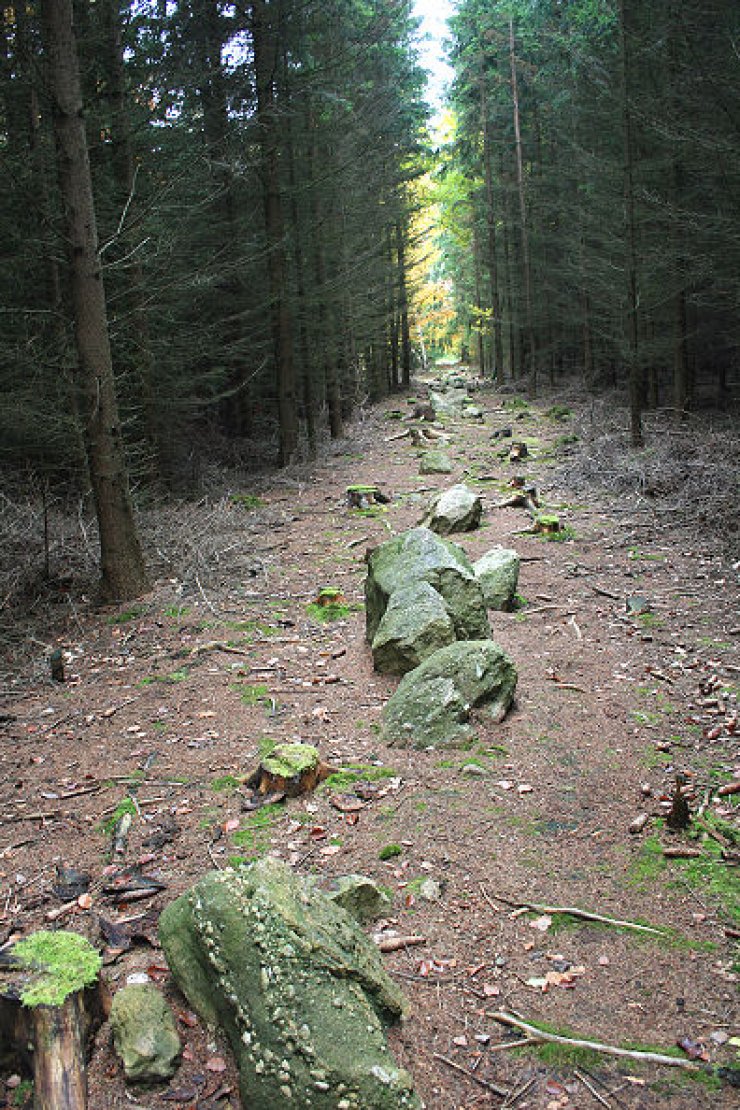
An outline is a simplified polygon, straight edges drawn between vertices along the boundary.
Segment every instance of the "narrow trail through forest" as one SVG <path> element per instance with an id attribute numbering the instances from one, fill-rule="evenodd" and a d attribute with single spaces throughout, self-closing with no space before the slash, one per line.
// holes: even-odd
<path id="1" fill-rule="evenodd" d="M 209 580 L 185 592 L 176 579 L 162 580 L 141 604 L 79 615 L 66 631 L 67 683 L 22 686 L 3 719 L 0 940 L 56 921 L 103 943 L 108 922 L 139 916 L 130 949 L 106 956 L 106 974 L 115 987 L 141 969 L 162 983 L 178 1010 L 186 1055 L 170 1088 L 127 1095 L 104 1026 L 91 1067 L 91 1107 L 240 1106 L 229 1056 L 185 1010 L 155 946 L 157 912 L 210 868 L 270 851 L 322 881 L 348 872 L 370 875 L 394 894 L 389 918 L 373 928 L 425 940 L 384 957 L 411 1000 L 412 1017 L 392 1033 L 392 1046 L 431 1110 L 502 1104 L 486 1083 L 521 1091 L 518 1107 L 731 1107 L 738 1095 L 726 1082 L 703 1083 L 680 1069 L 587 1055 L 570 1049 L 501 1049 L 510 1034 L 489 1015 L 504 1010 L 590 1040 L 671 1052 L 681 1040 L 702 1059 L 731 1068 L 737 1055 L 737 797 L 716 792 L 740 776 L 738 741 L 737 589 L 726 566 L 664 517 L 636 513 L 634 503 L 593 490 L 588 499 L 562 486 L 573 415 L 494 392 L 479 392 L 484 422 L 448 421 L 453 474 L 419 476 L 418 451 L 398 436 L 411 405 L 394 397 L 357 424 L 337 455 L 325 456 L 307 481 L 290 472 L 231 497 L 220 519 L 220 560 Z M 513 658 L 519 673 L 516 706 L 501 725 L 481 724 L 470 751 L 385 748 L 378 736 L 379 713 L 398 680 L 373 673 L 362 609 L 366 550 L 418 522 L 432 492 L 461 481 L 474 485 L 485 502 L 482 528 L 454 538 L 474 560 L 499 542 L 521 554 L 518 611 L 491 614 L 493 639 Z M 326 789 L 253 814 L 243 812 L 243 783 L 268 741 L 299 739 L 318 746 L 324 759 L 350 771 L 340 794 L 368 781 L 361 808 L 344 813 L 341 797 Z M 568 528 L 562 543 L 525 533 L 530 521 L 524 509 L 498 508 L 513 470 L 491 433 L 507 423 L 528 447 L 526 474 Z M 112 821 L 128 807 L 134 816 L 125 859 L 165 885 L 155 897 L 129 904 L 104 890 Z M 668 833 L 662 824 L 678 773 L 688 775 L 696 836 Z M 518 907 L 529 904 L 585 910 L 656 927 L 661 936 Z M 79 901 L 54 895 L 57 863 L 91 874 L 90 898 Z M 319 622 L 306 608 L 328 585 L 342 590 L 348 611 L 337 621 Z M 392 499 L 364 514 L 346 506 L 346 486 L 377 482 Z M 664 848 L 698 851 L 685 859 L 666 858 Z M 641 813 L 649 816 L 640 832 L 629 831 Z"/>

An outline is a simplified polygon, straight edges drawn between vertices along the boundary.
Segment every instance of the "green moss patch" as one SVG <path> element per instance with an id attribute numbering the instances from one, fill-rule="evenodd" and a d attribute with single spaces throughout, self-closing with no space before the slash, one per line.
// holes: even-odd
<path id="1" fill-rule="evenodd" d="M 382 847 L 379 852 L 379 859 L 382 861 L 386 861 L 394 858 L 402 854 L 402 847 L 395 843 L 391 843 Z"/>
<path id="2" fill-rule="evenodd" d="M 211 780 L 211 788 L 214 792 L 221 793 L 231 793 L 243 783 L 244 779 L 228 774 L 227 775 L 219 776 Z"/>
<path id="3" fill-rule="evenodd" d="M 389 768 L 370 765 L 354 764 L 346 767 L 335 773 L 328 776 L 321 785 L 320 789 L 327 789 L 342 790 L 359 781 L 367 782 L 376 781 L 386 778 L 395 777 L 396 772 Z"/>
<path id="4" fill-rule="evenodd" d="M 285 779 L 292 779 L 316 767 L 319 760 L 319 754 L 316 748 L 310 745 L 295 743 L 277 747 L 263 759 L 262 766 L 267 773 Z"/>
<path id="5" fill-rule="evenodd" d="M 48 1005 L 59 1006 L 72 994 L 95 982 L 102 965 L 101 957 L 85 938 L 75 933 L 40 931 L 14 945 L 13 954 L 22 968 L 32 973 L 29 983 L 21 992 L 21 1000 L 25 1006 Z"/>
<path id="6" fill-rule="evenodd" d="M 242 508 L 248 511 L 253 511 L 263 507 L 264 503 L 260 497 L 254 494 L 246 493 L 239 493 L 231 496 L 230 501 L 232 505 Z"/>

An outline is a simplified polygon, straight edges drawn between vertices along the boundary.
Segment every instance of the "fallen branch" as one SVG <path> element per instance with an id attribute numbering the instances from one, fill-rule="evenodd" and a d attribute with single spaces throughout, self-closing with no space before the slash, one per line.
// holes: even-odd
<path id="1" fill-rule="evenodd" d="M 596 1100 L 609 1109 L 610 1104 L 596 1089 L 587 1077 L 583 1073 L 576 1069 L 574 1069 L 574 1074 L 583 1084 Z"/>
<path id="2" fill-rule="evenodd" d="M 491 1018 L 504 1025 L 515 1028 L 538 1040 L 587 1049 L 608 1055 L 623 1057 L 696 1071 L 701 1068 L 693 1061 L 649 1051 L 626 1049 L 600 1042 L 550 1033 L 501 1011 L 495 1012 L 486 1012 L 486 1016 Z"/>
<path id="3" fill-rule="evenodd" d="M 585 584 L 597 594 L 616 601 L 622 601 L 622 597 L 597 585 L 590 583 Z"/>
<path id="4" fill-rule="evenodd" d="M 619 927 L 629 928 L 638 931 L 660 936 L 665 936 L 663 930 L 626 920 L 612 918 L 607 916 L 573 907 L 561 907 L 523 901 L 514 901 L 497 894 L 493 898 L 521 910 L 528 910 L 544 914 L 559 914 Z"/>
<path id="5" fill-rule="evenodd" d="M 502 1088 L 483 1079 L 454 1061 L 443 1055 L 437 1053 L 433 1053 L 433 1058 L 439 1060 L 449 1067 L 490 1092 L 495 1094 L 504 1099 L 508 1099 L 512 1093 L 509 1090 Z"/>
<path id="6" fill-rule="evenodd" d="M 211 651 L 215 651 L 243 656 L 250 655 L 249 651 L 235 647 L 224 642 L 218 641 L 210 641 L 203 644 L 197 645 L 191 650 L 190 655 L 195 656 Z"/>
<path id="7" fill-rule="evenodd" d="M 428 943 L 427 938 L 422 936 L 414 935 L 412 936 L 394 937 L 384 938 L 378 942 L 378 947 L 381 952 L 392 952 L 404 949 L 408 947 L 422 945 Z"/>

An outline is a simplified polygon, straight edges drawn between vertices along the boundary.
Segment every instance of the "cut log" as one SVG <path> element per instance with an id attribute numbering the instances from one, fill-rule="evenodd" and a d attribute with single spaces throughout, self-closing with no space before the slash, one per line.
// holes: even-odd
<path id="1" fill-rule="evenodd" d="M 96 951 L 85 938 L 74 933 L 41 931 L 30 936 L 2 954 L 0 965 L 0 1041 L 3 1045 L 3 1066 L 13 1066 L 34 1076 L 34 1110 L 83 1110 L 87 1105 L 87 1080 L 86 1065 L 94 1034 L 109 1010 L 107 989 L 98 977 L 102 961 Z"/>

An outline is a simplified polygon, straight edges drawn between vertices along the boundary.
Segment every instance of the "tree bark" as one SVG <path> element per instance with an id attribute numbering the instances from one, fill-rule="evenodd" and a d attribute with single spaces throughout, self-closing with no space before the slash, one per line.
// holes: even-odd
<path id="1" fill-rule="evenodd" d="M 513 20 L 509 18 L 509 48 L 513 117 L 515 140 L 517 185 L 520 214 L 520 225 L 526 320 L 526 332 L 528 349 L 529 383 L 531 393 L 536 395 L 537 385 L 537 373 L 531 287 L 531 273 L 527 216 L 527 208 L 523 167 L 523 158 L 520 115 Z"/>
<path id="2" fill-rule="evenodd" d="M 406 390 L 410 389 L 411 369 L 411 340 L 409 327 L 408 304 L 408 297 L 406 275 L 405 239 L 403 223 L 400 218 L 396 226 L 399 302 L 401 361 L 401 389 Z"/>
<path id="3" fill-rule="evenodd" d="M 279 172 L 279 147 L 274 84 L 277 54 L 277 34 L 274 0 L 252 0 L 250 7 L 257 105 L 257 118 L 262 161 L 265 230 L 268 255 L 268 275 L 271 309 L 280 441 L 278 462 L 282 466 L 287 465 L 295 454 L 298 444 L 298 428 L 291 312 L 287 297 L 283 214 Z"/>
<path id="4" fill-rule="evenodd" d="M 628 25 L 630 0 L 620 0 L 620 22 L 622 81 L 623 147 L 624 155 L 624 217 L 626 256 L 627 331 L 629 374 L 628 378 L 631 440 L 632 446 L 638 448 L 643 445 L 642 418 L 644 383 L 639 358 L 637 262 L 635 210 L 633 118 L 630 100 L 631 92 L 631 32 Z"/>
<path id="5" fill-rule="evenodd" d="M 79 374 L 84 397 L 82 417 L 87 460 L 99 530 L 101 554 L 101 595 L 107 601 L 131 599 L 146 591 L 149 587 L 131 505 L 123 440 L 116 399 L 88 151 L 83 114 L 81 88 L 71 0 L 42 0 L 44 38 L 48 59 L 59 177 L 70 257 L 70 280 Z"/>
<path id="6" fill-rule="evenodd" d="M 504 379 L 504 363 L 498 273 L 493 176 L 491 160 L 490 126 L 488 118 L 486 94 L 484 82 L 481 77 L 480 87 L 481 121 L 483 140 L 483 159 L 486 202 L 487 256 L 487 266 L 489 274 L 492 313 L 493 363 L 490 377 Z"/>

